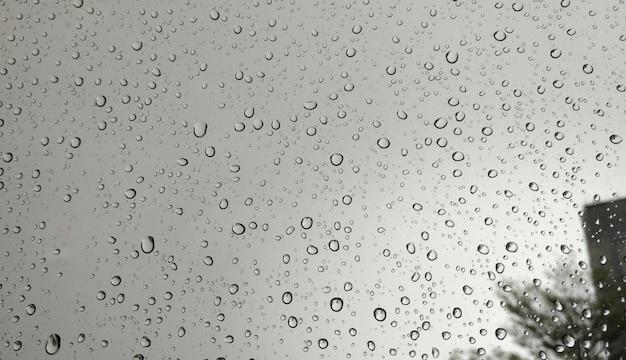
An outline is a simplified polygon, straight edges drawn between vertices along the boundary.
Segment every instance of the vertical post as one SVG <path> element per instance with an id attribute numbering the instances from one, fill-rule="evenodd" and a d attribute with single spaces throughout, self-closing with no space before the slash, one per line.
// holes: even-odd
<path id="1" fill-rule="evenodd" d="M 608 310 L 609 314 L 593 314 L 593 316 L 600 316 L 604 319 L 601 323 L 606 324 L 605 338 L 608 343 L 609 360 L 615 360 L 626 359 L 626 303 L 624 299 L 626 292 L 626 199 L 586 206 L 582 219 L 589 253 L 589 262 L 592 272 L 597 300 L 603 310 Z M 593 329 L 593 331 L 602 331 L 602 329 Z"/>

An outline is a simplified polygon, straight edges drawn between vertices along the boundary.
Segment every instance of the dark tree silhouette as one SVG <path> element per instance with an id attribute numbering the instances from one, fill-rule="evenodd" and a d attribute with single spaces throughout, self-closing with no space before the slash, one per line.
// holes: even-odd
<path id="1" fill-rule="evenodd" d="M 495 349 L 484 355 L 479 355 L 478 350 L 476 349 L 470 350 L 466 350 L 456 349 L 449 359 L 452 360 L 524 360 L 519 354 L 511 352 L 507 352 L 500 349 Z"/>
<path id="2" fill-rule="evenodd" d="M 564 264 L 556 268 L 546 276 L 546 282 L 536 278 L 531 282 L 503 286 L 499 293 L 501 304 L 511 317 L 508 331 L 516 343 L 543 359 L 610 359 L 619 359 L 621 354 L 609 354 L 608 345 L 620 338 L 624 326 L 608 326 L 608 324 L 624 324 L 624 312 L 617 310 L 624 305 L 624 290 L 614 283 L 611 292 L 603 288 L 598 297 L 593 284 L 588 283 L 577 269 L 572 272 L 571 267 Z"/>

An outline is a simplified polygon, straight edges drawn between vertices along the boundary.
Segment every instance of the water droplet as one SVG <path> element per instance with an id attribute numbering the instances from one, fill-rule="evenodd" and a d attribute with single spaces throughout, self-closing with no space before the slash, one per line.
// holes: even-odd
<path id="1" fill-rule="evenodd" d="M 313 101 L 308 101 L 303 104 L 303 107 L 307 110 L 314 110 L 317 106 L 317 102 Z"/>
<path id="2" fill-rule="evenodd" d="M 396 66 L 394 65 L 388 65 L 386 69 L 386 73 L 389 75 L 394 75 L 396 72 Z"/>
<path id="3" fill-rule="evenodd" d="M 329 241 L 329 245 L 328 245 L 330 250 L 333 251 L 338 251 L 340 246 L 339 241 L 335 239 Z"/>
<path id="4" fill-rule="evenodd" d="M 433 261 L 437 259 L 437 252 L 434 250 L 432 249 L 427 252 L 427 259 L 431 261 Z"/>
<path id="5" fill-rule="evenodd" d="M 210 18 L 213 20 L 218 20 L 220 16 L 219 12 L 214 10 L 213 9 L 210 13 Z"/>
<path id="6" fill-rule="evenodd" d="M 289 304 L 292 302 L 293 298 L 293 297 L 292 293 L 287 291 L 288 292 L 284 292 L 282 296 L 282 300 L 284 304 Z"/>
<path id="7" fill-rule="evenodd" d="M 74 137 L 70 139 L 70 146 L 73 148 L 77 148 L 79 147 L 81 143 L 81 139 L 78 137 Z"/>
<path id="8" fill-rule="evenodd" d="M 469 295 L 471 295 L 473 293 L 473 289 L 469 286 L 468 285 L 464 285 L 462 289 L 464 293 L 464 294 Z"/>
<path id="9" fill-rule="evenodd" d="M 237 235 L 242 235 L 245 231 L 245 227 L 244 225 L 240 223 L 237 223 L 232 226 L 232 232 Z"/>
<path id="10" fill-rule="evenodd" d="M 454 317 L 458 319 L 459 318 L 462 316 L 462 311 L 459 307 L 455 307 L 453 310 L 452 314 L 453 316 Z"/>
<path id="11" fill-rule="evenodd" d="M 288 319 L 288 326 L 292 328 L 293 328 L 297 327 L 298 323 L 298 319 L 293 316 L 290 316 Z"/>
<path id="12" fill-rule="evenodd" d="M 419 203 L 416 202 L 415 204 L 414 202 L 412 206 L 413 210 L 417 211 L 421 211 L 423 208 L 423 206 Z"/>
<path id="13" fill-rule="evenodd" d="M 564 345 L 569 348 L 573 348 L 574 347 L 576 342 L 576 338 L 573 336 L 569 334 L 565 334 L 562 339 Z"/>
<path id="14" fill-rule="evenodd" d="M 593 71 L 593 66 L 590 64 L 584 64 L 583 67 L 583 72 L 586 74 L 591 74 Z"/>
<path id="15" fill-rule="evenodd" d="M 244 116 L 247 118 L 252 118 L 254 115 L 255 111 L 254 107 L 249 107 L 244 110 Z"/>
<path id="16" fill-rule="evenodd" d="M 452 154 L 452 159 L 455 161 L 460 161 L 464 160 L 465 157 L 463 152 L 457 151 Z"/>
<path id="17" fill-rule="evenodd" d="M 616 134 L 611 134 L 609 138 L 610 142 L 614 144 L 620 144 L 622 141 L 623 140 L 621 136 Z"/>
<path id="18" fill-rule="evenodd" d="M 538 191 L 539 190 L 539 186 L 534 182 L 530 182 L 532 183 L 529 183 L 529 186 L 530 190 L 534 191 Z"/>
<path id="19" fill-rule="evenodd" d="M 412 242 L 410 242 L 406 244 L 406 248 L 409 253 L 410 254 L 414 254 L 416 252 L 416 248 L 414 243 Z"/>
<path id="20" fill-rule="evenodd" d="M 505 247 L 507 251 L 512 252 L 516 252 L 518 250 L 518 246 L 517 243 L 513 242 L 508 242 Z"/>
<path id="21" fill-rule="evenodd" d="M 137 51 L 141 50 L 143 46 L 143 42 L 141 41 L 136 41 L 131 44 L 133 50 Z"/>
<path id="22" fill-rule="evenodd" d="M 128 199 L 133 199 L 136 195 L 136 190 L 131 188 L 132 189 L 127 189 L 124 193 L 125 197 Z"/>
<path id="23" fill-rule="evenodd" d="M 343 300 L 340 298 L 336 297 L 332 299 L 331 298 L 330 306 L 331 310 L 335 311 L 333 312 L 338 312 L 342 310 L 344 303 L 343 305 Z"/>
<path id="24" fill-rule="evenodd" d="M 562 51 L 558 49 L 552 49 L 550 52 L 550 56 L 555 59 L 559 58 L 562 55 Z"/>
<path id="25" fill-rule="evenodd" d="M 448 51 L 446 54 L 446 61 L 451 64 L 457 63 L 459 55 L 458 54 L 456 51 Z"/>
<path id="26" fill-rule="evenodd" d="M 33 315 L 36 311 L 36 306 L 34 304 L 30 304 L 26 306 L 26 313 L 29 315 Z"/>
<path id="27" fill-rule="evenodd" d="M 150 347 L 151 343 L 150 339 L 148 337 L 144 336 L 140 339 L 140 345 L 143 347 Z"/>
<path id="28" fill-rule="evenodd" d="M 502 340 L 507 336 L 507 332 L 505 329 L 501 328 L 497 328 L 495 332 L 495 333 L 497 339 Z"/>
<path id="29" fill-rule="evenodd" d="M 237 284 L 233 284 L 229 286 L 229 293 L 233 295 L 237 293 L 239 289 L 239 286 Z"/>
<path id="30" fill-rule="evenodd" d="M 96 97 L 95 102 L 98 107 L 102 107 L 105 106 L 107 100 L 105 96 L 101 95 Z"/>
<path id="31" fill-rule="evenodd" d="M 477 249 L 479 253 L 485 255 L 489 253 L 489 247 L 484 244 L 480 244 Z"/>
<path id="32" fill-rule="evenodd" d="M 496 31 L 493 36 L 498 41 L 502 41 L 506 39 L 506 33 L 502 31 Z"/>
<path id="33" fill-rule="evenodd" d="M 180 158 L 176 161 L 179 166 L 186 166 L 188 164 L 188 160 L 185 158 Z"/>
<path id="34" fill-rule="evenodd" d="M 310 255 L 316 255 L 318 252 L 318 248 L 313 245 L 308 245 L 307 248 L 307 253 Z"/>
<path id="35" fill-rule="evenodd" d="M 448 120 L 444 118 L 437 118 L 434 122 L 434 126 L 438 129 L 442 129 L 446 127 L 448 123 Z"/>
<path id="36" fill-rule="evenodd" d="M 51 355 L 55 355 L 60 350 L 61 344 L 61 339 L 59 335 L 57 334 L 50 334 L 48 338 L 45 345 L 45 350 L 47 354 Z"/>
<path id="37" fill-rule="evenodd" d="M 327 339 L 322 338 L 318 340 L 318 345 L 320 349 L 325 349 L 327 348 L 329 343 L 328 343 Z"/>
<path id="38" fill-rule="evenodd" d="M 343 155 L 339 153 L 335 153 L 331 155 L 330 160 L 331 164 L 335 166 L 340 166 L 343 161 Z"/>
<path id="39" fill-rule="evenodd" d="M 208 146 L 205 150 L 205 154 L 207 157 L 211 157 L 215 156 L 216 152 L 215 148 L 212 146 Z"/>
<path id="40" fill-rule="evenodd" d="M 141 249 L 144 253 L 148 254 L 152 252 L 154 249 L 155 245 L 154 238 L 151 236 L 146 236 L 141 239 Z"/>
<path id="41" fill-rule="evenodd" d="M 378 307 L 380 308 L 376 308 L 373 313 L 374 317 L 376 320 L 381 322 L 385 320 L 386 318 L 386 311 L 382 308 Z"/>
<path id="42" fill-rule="evenodd" d="M 207 132 L 208 126 L 207 122 L 202 121 L 194 123 L 194 127 L 193 132 L 194 134 L 197 138 L 201 138 L 205 136 Z"/>
<path id="43" fill-rule="evenodd" d="M 205 256 L 204 260 L 202 261 L 208 266 L 212 266 L 214 262 L 212 257 L 210 256 Z"/>
<path id="44" fill-rule="evenodd" d="M 303 217 L 301 221 L 301 225 L 303 229 L 309 229 L 312 227 L 313 223 L 313 221 L 311 217 Z"/>
<path id="45" fill-rule="evenodd" d="M 382 137 L 377 140 L 377 145 L 382 149 L 386 149 L 390 146 L 390 142 L 386 137 Z"/>

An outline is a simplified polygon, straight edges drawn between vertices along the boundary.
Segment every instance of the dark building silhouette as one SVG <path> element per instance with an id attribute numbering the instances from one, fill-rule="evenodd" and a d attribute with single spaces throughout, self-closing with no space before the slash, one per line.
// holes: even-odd
<path id="1" fill-rule="evenodd" d="M 589 260 L 593 275 L 597 298 L 608 313 L 597 315 L 606 316 L 606 329 L 599 329 L 606 334 L 606 341 L 608 342 L 609 360 L 626 359 L 626 303 L 624 299 L 626 293 L 626 199 L 586 206 L 583 215 L 583 227 L 586 235 L 586 239 L 589 252 Z"/>

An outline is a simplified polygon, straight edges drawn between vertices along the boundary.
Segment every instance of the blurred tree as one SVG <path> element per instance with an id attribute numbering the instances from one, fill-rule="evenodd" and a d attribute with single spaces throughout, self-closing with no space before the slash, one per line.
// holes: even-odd
<path id="1" fill-rule="evenodd" d="M 497 348 L 484 355 L 480 355 L 478 350 L 466 350 L 456 349 L 451 355 L 450 360 L 524 360 L 519 354 L 512 352 L 507 352 Z"/>
<path id="2" fill-rule="evenodd" d="M 624 324 L 624 311 L 616 311 L 624 302 L 624 289 L 618 286 L 614 280 L 612 290 L 602 289 L 601 296 L 597 296 L 596 289 L 588 283 L 584 275 L 577 269 L 572 272 L 566 263 L 548 274 L 549 283 L 544 285 L 540 279 L 534 279 L 531 283 L 523 282 L 519 284 L 502 286 L 499 292 L 501 303 L 511 317 L 508 332 L 516 343 L 543 359 L 551 358 L 572 359 L 621 359 L 623 354 L 609 354 L 608 344 L 618 341 L 624 326 L 607 326 L 607 324 Z M 607 278 L 600 274 L 600 278 Z"/>

